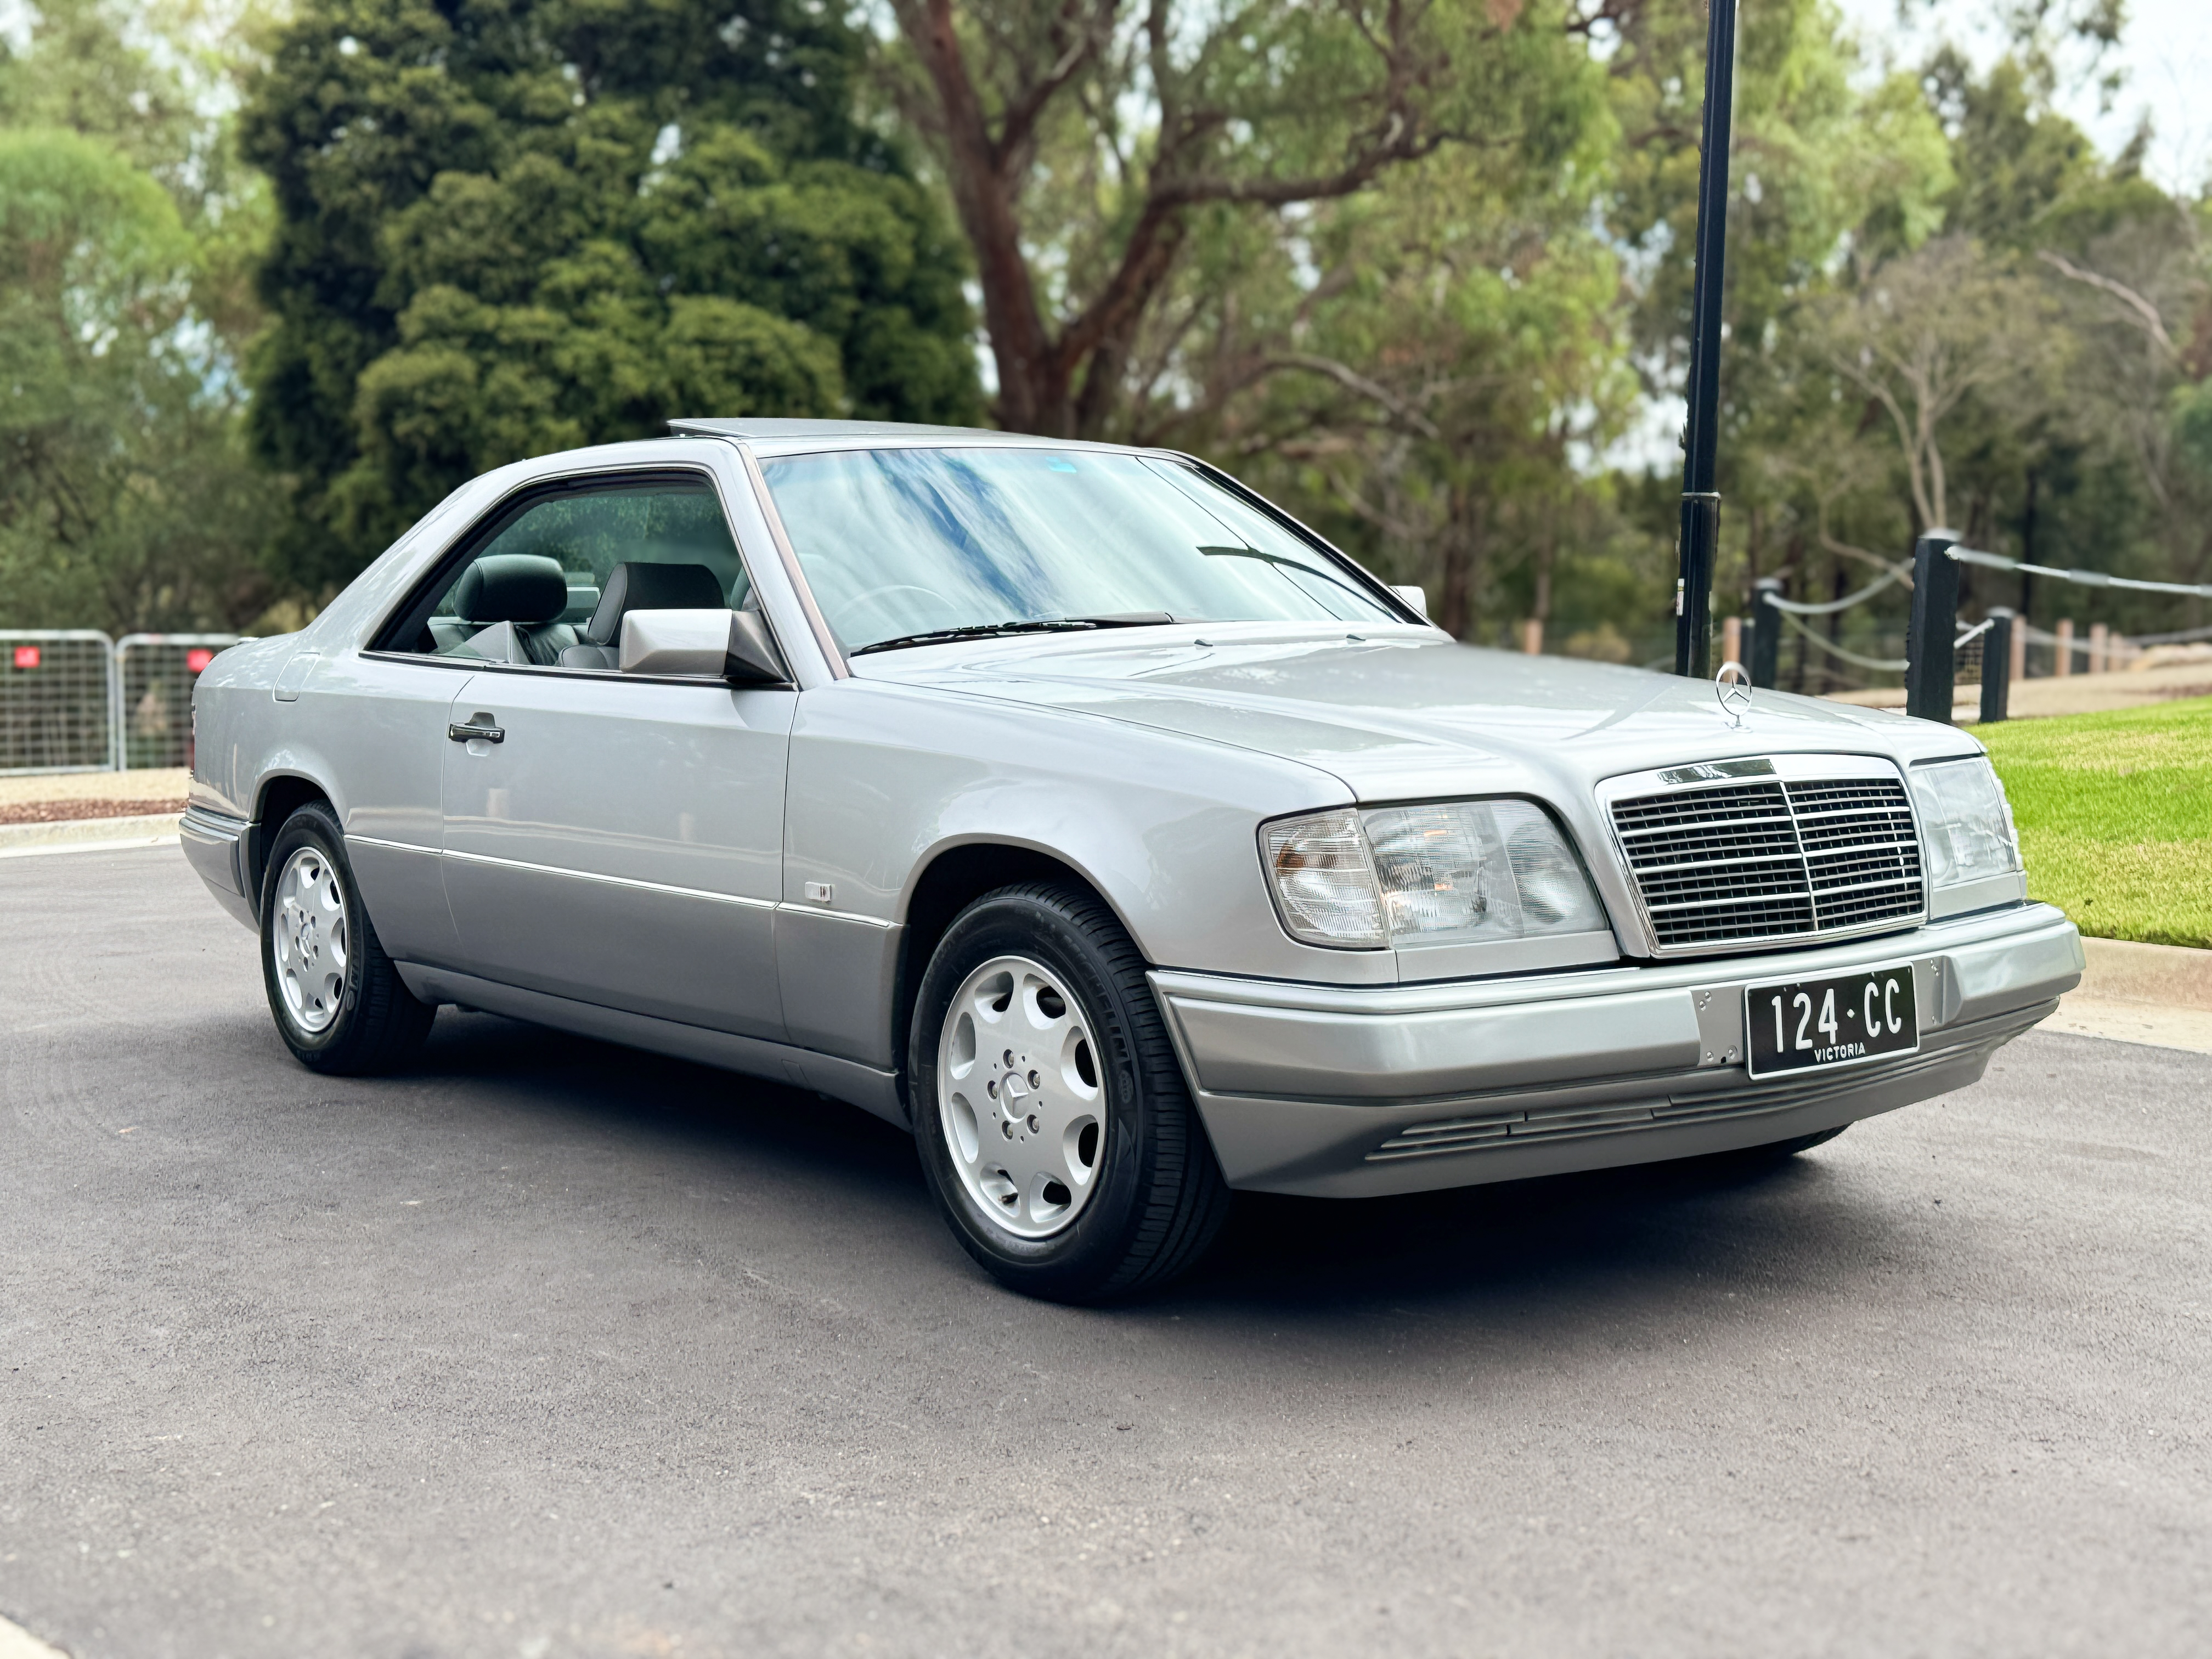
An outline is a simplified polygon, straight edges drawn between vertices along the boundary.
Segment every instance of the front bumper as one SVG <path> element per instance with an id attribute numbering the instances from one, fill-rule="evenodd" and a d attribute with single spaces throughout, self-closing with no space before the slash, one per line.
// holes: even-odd
<path id="1" fill-rule="evenodd" d="M 1382 1195 L 1672 1158 L 1763 1145 L 1833 1127 L 1978 1081 L 1994 1048 L 2045 1018 L 2085 965 L 2076 929 L 2056 908 L 2030 904 L 1934 923 L 1904 935 L 1753 957 L 1413 986 L 1339 988 L 1158 969 L 1150 975 L 1218 1157 L 1232 1187 L 1330 1197 Z M 1743 988 L 1749 983 L 1839 973 L 1910 960 L 1923 1026 L 1917 1054 L 1780 1079 L 1751 1080 L 1744 1066 Z"/>

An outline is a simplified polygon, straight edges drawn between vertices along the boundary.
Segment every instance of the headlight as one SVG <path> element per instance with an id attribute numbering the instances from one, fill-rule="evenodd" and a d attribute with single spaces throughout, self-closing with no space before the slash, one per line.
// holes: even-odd
<path id="1" fill-rule="evenodd" d="M 2002 786 L 1986 757 L 1913 767 L 1910 774 L 1929 860 L 1928 880 L 1930 889 L 1960 885 L 2021 869 L 2016 833 Z"/>
<path id="2" fill-rule="evenodd" d="M 1579 862 L 1548 814 L 1527 800 L 1503 799 L 1328 811 L 1263 825 L 1261 851 L 1286 931 L 1303 942 L 1339 948 L 1412 947 L 1601 931 L 1609 926 Z"/>

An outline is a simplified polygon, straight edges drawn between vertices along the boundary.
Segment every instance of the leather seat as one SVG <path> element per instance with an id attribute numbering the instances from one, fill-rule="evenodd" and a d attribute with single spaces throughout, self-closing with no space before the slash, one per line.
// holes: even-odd
<path id="1" fill-rule="evenodd" d="M 515 638 L 528 663 L 553 666 L 576 641 L 575 629 L 557 620 L 568 605 L 568 580 L 561 565 L 553 558 L 536 555 L 507 554 L 484 556 L 469 565 L 454 591 L 454 611 L 471 629 L 479 629 L 504 622 L 513 623 Z"/>
<path id="2" fill-rule="evenodd" d="M 630 610 L 727 609 L 728 600 L 714 572 L 705 564 L 627 562 L 617 566 L 608 579 L 580 642 L 568 646 L 559 655 L 562 667 L 612 669 L 618 667 L 623 618 Z"/>

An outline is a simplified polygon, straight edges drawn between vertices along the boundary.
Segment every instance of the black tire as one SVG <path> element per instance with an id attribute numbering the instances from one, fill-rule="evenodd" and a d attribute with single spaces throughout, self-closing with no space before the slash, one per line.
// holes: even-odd
<path id="1" fill-rule="evenodd" d="M 1850 1125 L 1844 1124 L 1825 1130 L 1776 1143 L 1762 1150 L 1778 1159 L 1792 1157 L 1825 1144 L 1841 1135 Z"/>
<path id="2" fill-rule="evenodd" d="M 1086 892 L 1053 884 L 1030 884 L 999 890 L 974 902 L 955 920 L 936 948 L 919 988 L 910 1036 L 908 1077 L 920 1159 L 946 1221 L 971 1256 L 1005 1285 L 1030 1296 L 1067 1303 L 1096 1303 L 1127 1297 L 1162 1285 L 1194 1264 L 1214 1240 L 1229 1212 L 1230 1194 L 1189 1095 L 1136 946 L 1107 906 Z M 938 1056 L 951 1000 L 972 971 L 1006 955 L 1025 957 L 1056 974 L 1079 1000 L 1099 1060 L 1099 1085 L 1108 1108 L 1097 1158 L 1096 1188 L 1071 1223 L 1048 1237 L 1018 1238 L 986 1212 L 957 1170 L 939 1086 Z"/>
<path id="3" fill-rule="evenodd" d="M 1784 1164 L 1798 1154 L 1825 1144 L 1842 1134 L 1850 1125 L 1845 1124 L 1820 1132 L 1717 1155 L 1720 1159 L 1741 1165 L 1762 1167 Z"/>
<path id="4" fill-rule="evenodd" d="M 329 806 L 318 801 L 301 806 L 283 823 L 273 839 L 263 872 L 260 907 L 261 957 L 266 993 L 278 1031 L 297 1060 L 317 1072 L 342 1075 L 371 1074 L 390 1069 L 417 1050 L 431 1028 L 436 1009 L 416 1000 L 403 984 L 375 933 L 347 859 L 342 830 Z M 288 1000 L 279 963 L 278 930 L 287 925 L 278 889 L 295 858 L 304 852 L 320 858 L 343 898 L 344 933 L 342 979 L 334 1016 L 319 1025 L 319 1006 L 303 1018 Z"/>

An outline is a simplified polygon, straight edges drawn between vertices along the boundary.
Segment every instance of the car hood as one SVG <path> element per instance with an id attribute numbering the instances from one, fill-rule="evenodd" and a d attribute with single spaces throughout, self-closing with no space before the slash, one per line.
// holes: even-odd
<path id="1" fill-rule="evenodd" d="M 1711 683 L 1621 666 L 1465 647 L 1430 629 L 1314 629 L 1243 624 L 1146 629 L 1143 633 L 1017 638 L 861 657 L 855 666 L 862 675 L 1078 712 L 1197 737 L 1301 762 L 1340 778 L 1358 800 L 1498 790 L 1582 794 L 1600 778 L 1656 767 L 1747 755 L 1811 751 L 1883 755 L 1899 761 L 1976 751 L 1975 743 L 1946 726 L 1820 700 L 1761 690 L 1738 720 L 1721 708 Z"/>

